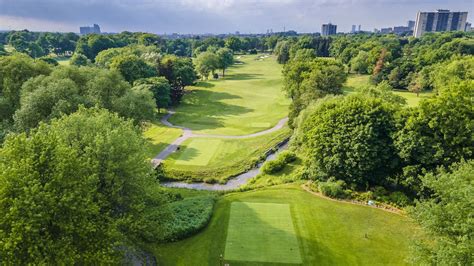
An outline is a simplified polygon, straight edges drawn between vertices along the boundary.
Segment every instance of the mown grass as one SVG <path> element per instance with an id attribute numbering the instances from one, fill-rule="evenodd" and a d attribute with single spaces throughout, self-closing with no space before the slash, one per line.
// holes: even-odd
<path id="1" fill-rule="evenodd" d="M 182 102 L 176 109 L 176 114 L 169 119 L 174 124 L 189 127 L 197 133 L 237 135 L 241 135 L 258 132 L 272 127 L 281 119 L 287 116 L 289 101 L 282 91 L 282 67 L 278 64 L 273 56 L 263 58 L 259 58 L 260 55 L 242 55 L 237 59 L 238 63 L 229 68 L 226 72 L 225 78 L 200 82 L 196 86 L 188 88 L 189 92 L 184 97 Z"/>
<path id="2" fill-rule="evenodd" d="M 408 218 L 378 209 L 320 198 L 303 190 L 297 185 L 284 185 L 252 191 L 227 194 L 218 200 L 212 219 L 204 231 L 192 237 L 179 242 L 150 246 L 161 265 L 221 265 L 220 255 L 226 257 L 225 250 L 230 211 L 232 202 L 245 202 L 266 203 L 289 204 L 297 238 L 303 265 L 405 265 L 408 251 L 408 242 L 417 229 Z M 250 262 L 238 263 L 234 262 L 230 265 L 275 265 L 271 263 L 260 263 Z M 260 247 L 271 249 L 273 245 L 278 245 L 282 243 L 275 243 L 262 240 Z"/>
<path id="3" fill-rule="evenodd" d="M 370 75 L 351 74 L 348 78 L 346 83 L 343 88 L 345 94 L 350 94 L 356 92 L 360 88 L 371 85 L 370 82 Z M 393 93 L 402 97 L 406 99 L 407 106 L 416 106 L 422 99 L 430 97 L 434 94 L 430 91 L 420 93 L 419 96 L 409 91 L 403 90 L 394 90 Z"/>
<path id="4" fill-rule="evenodd" d="M 289 204 L 273 203 L 237 202 L 232 202 L 226 240 L 224 256 L 226 262 L 236 263 L 247 262 L 282 263 L 300 264 L 302 262 L 297 238 L 295 232 Z"/>
<path id="5" fill-rule="evenodd" d="M 164 148 L 170 144 L 182 134 L 182 130 L 177 128 L 171 128 L 164 125 L 157 121 L 150 123 L 146 124 L 144 128 L 143 135 L 146 140 L 146 145 L 145 149 L 149 159 L 153 158 L 161 152 Z"/>
<path id="6" fill-rule="evenodd" d="M 180 150 L 172 154 L 162 165 L 166 178 L 173 179 L 191 181 L 224 182 L 230 177 L 246 171 L 255 165 L 267 151 L 273 148 L 279 143 L 289 137 L 290 133 L 290 128 L 284 128 L 275 132 L 265 135 L 257 137 L 242 139 L 193 138 L 186 140 L 181 146 Z M 209 145 L 217 145 L 214 147 L 209 147 Z M 197 140 L 199 145 L 195 144 Z M 207 162 L 205 165 L 203 161 Z"/>

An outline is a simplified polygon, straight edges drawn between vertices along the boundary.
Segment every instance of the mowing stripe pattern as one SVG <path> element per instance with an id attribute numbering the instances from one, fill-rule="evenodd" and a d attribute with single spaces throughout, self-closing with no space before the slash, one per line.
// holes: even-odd
<path id="1" fill-rule="evenodd" d="M 277 263 L 298 264 L 302 263 L 298 242 L 294 229 L 289 204 L 263 203 L 239 202 L 233 202 L 231 206 L 225 251 L 225 261 L 239 261 L 269 263 Z"/>

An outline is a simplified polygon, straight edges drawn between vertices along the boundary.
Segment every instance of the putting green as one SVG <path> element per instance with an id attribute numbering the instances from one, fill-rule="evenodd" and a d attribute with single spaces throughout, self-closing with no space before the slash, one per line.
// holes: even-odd
<path id="1" fill-rule="evenodd" d="M 227 233 L 227 237 L 224 257 L 226 261 L 240 261 L 253 262 L 276 263 L 285 263 L 298 264 L 302 263 L 297 238 L 295 234 L 294 227 L 291 216 L 289 204 L 264 203 L 234 202 L 231 205 L 230 215 Z"/>
<path id="2" fill-rule="evenodd" d="M 190 143 L 186 145 L 185 149 L 178 159 L 177 159 L 174 164 L 183 165 L 206 166 L 214 155 L 221 143 L 221 139 L 201 139 L 193 139 Z"/>

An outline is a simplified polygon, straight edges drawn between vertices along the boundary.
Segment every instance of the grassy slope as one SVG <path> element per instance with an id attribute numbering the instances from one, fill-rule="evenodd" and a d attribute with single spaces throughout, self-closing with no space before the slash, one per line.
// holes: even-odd
<path id="1" fill-rule="evenodd" d="M 148 155 L 150 159 L 154 157 L 177 138 L 182 134 L 182 130 L 177 128 L 170 128 L 163 125 L 159 122 L 154 122 L 147 125 L 143 133 L 144 138 L 147 140 L 147 146 L 145 147 Z"/>
<path id="2" fill-rule="evenodd" d="M 271 149 L 290 135 L 290 130 L 286 128 L 263 136 L 245 139 L 220 139 L 219 147 L 198 149 L 194 148 L 203 145 L 194 145 L 188 149 L 186 148 L 195 141 L 204 142 L 208 140 L 210 145 L 217 138 L 192 138 L 187 140 L 182 144 L 182 148 L 170 156 L 164 163 L 164 168 L 168 176 L 175 179 L 183 179 L 197 181 L 221 181 L 225 180 L 229 177 L 240 173 L 252 167 L 259 158 L 267 151 Z M 202 165 L 202 157 L 207 157 L 208 163 Z M 186 160 L 187 164 L 183 164 L 183 160 Z"/>
<path id="3" fill-rule="evenodd" d="M 353 74 L 349 76 L 345 86 L 344 87 L 344 93 L 353 93 L 358 88 L 366 86 L 370 84 L 370 75 L 363 75 Z M 430 92 L 423 92 L 417 97 L 415 93 L 409 92 L 410 91 L 397 90 L 392 92 L 405 98 L 408 106 L 416 106 L 421 99 L 430 97 L 434 93 Z"/>
<path id="4" fill-rule="evenodd" d="M 224 253 L 230 209 L 230 204 L 235 201 L 278 203 L 287 203 L 291 205 L 291 211 L 296 229 L 300 250 L 304 265 L 403 265 L 407 254 L 408 238 L 413 235 L 414 227 L 407 218 L 380 210 L 368 207 L 333 201 L 317 197 L 304 191 L 296 185 L 286 185 L 254 191 L 228 194 L 220 199 L 216 207 L 215 212 L 208 227 L 200 234 L 182 241 L 152 247 L 161 265 L 219 265 L 219 256 Z M 364 237 L 367 232 L 368 238 Z"/>
<path id="5" fill-rule="evenodd" d="M 281 119 L 287 115 L 287 109 L 289 101 L 281 90 L 282 85 L 281 66 L 276 61 L 274 57 L 269 57 L 260 61 L 256 55 L 245 55 L 238 59 L 244 64 L 236 64 L 229 68 L 224 79 L 201 82 L 195 87 L 190 87 L 191 92 L 184 96 L 183 101 L 176 110 L 176 114 L 169 120 L 174 124 L 188 127 L 199 133 L 239 135 L 253 133 L 272 127 Z"/>

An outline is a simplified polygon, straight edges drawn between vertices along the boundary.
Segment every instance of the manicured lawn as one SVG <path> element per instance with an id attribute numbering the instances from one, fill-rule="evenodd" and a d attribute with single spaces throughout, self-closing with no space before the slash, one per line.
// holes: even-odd
<path id="1" fill-rule="evenodd" d="M 218 201 L 211 222 L 204 231 L 195 236 L 178 242 L 160 245 L 151 247 L 155 254 L 160 265 L 220 265 L 220 256 L 227 257 L 226 248 L 226 242 L 232 233 L 227 230 L 235 230 L 231 215 L 233 202 L 258 203 L 288 204 L 294 228 L 303 265 L 404 265 L 407 257 L 409 239 L 415 234 L 416 228 L 409 219 L 403 216 L 368 207 L 333 201 L 321 198 L 304 191 L 297 184 L 272 187 L 254 191 L 227 194 Z M 230 265 L 277 265 L 276 263 L 250 262 L 231 261 Z M 260 251 L 267 245 L 273 246 L 282 244 L 271 242 L 271 239 L 260 238 Z M 256 223 L 255 225 L 249 224 L 244 226 L 261 228 L 263 223 Z M 237 230 L 246 231 L 243 225 L 237 224 Z M 254 238 L 259 238 L 256 232 Z"/>
<path id="2" fill-rule="evenodd" d="M 298 264 L 302 262 L 297 239 L 294 228 L 289 204 L 238 202 L 232 202 L 231 206 L 224 257 L 227 262 L 235 261 L 240 262 L 258 262 L 281 263 L 289 263 Z"/>
<path id="3" fill-rule="evenodd" d="M 213 139 L 193 138 L 186 146 L 184 150 L 179 156 L 175 162 L 175 164 L 180 165 L 188 165 L 203 166 L 207 166 L 210 160 L 214 155 L 219 147 L 222 141 L 221 139 Z"/>
<path id="4" fill-rule="evenodd" d="M 272 56 L 261 59 L 256 55 L 243 55 L 237 60 L 242 63 L 235 64 L 227 70 L 225 78 L 198 83 L 197 86 L 188 88 L 190 92 L 184 96 L 183 101 L 176 109 L 176 114 L 169 120 L 174 124 L 189 127 L 197 133 L 240 135 L 258 132 L 272 127 L 281 119 L 287 116 L 289 101 L 282 91 L 282 68 Z"/>
<path id="5" fill-rule="evenodd" d="M 172 128 L 164 126 L 160 122 L 156 121 L 147 125 L 143 133 L 144 138 L 147 140 L 146 150 L 149 158 L 151 159 L 161 152 L 164 148 L 170 144 L 177 138 L 182 134 L 182 130 L 177 128 Z"/>
<path id="6" fill-rule="evenodd" d="M 242 139 L 197 138 L 191 138 L 182 143 L 180 150 L 170 155 L 163 164 L 163 168 L 169 178 L 196 181 L 200 181 L 204 180 L 209 182 L 216 181 L 223 181 L 232 176 L 240 173 L 252 167 L 265 152 L 271 149 L 290 135 L 290 131 L 287 127 L 269 134 L 257 137 Z"/>
<path id="7" fill-rule="evenodd" d="M 352 93 L 356 91 L 356 89 L 364 87 L 370 85 L 370 75 L 350 74 L 344 88 L 344 93 L 348 94 Z M 406 99 L 408 106 L 415 106 L 424 98 L 432 97 L 433 93 L 431 92 L 423 92 L 418 96 L 414 93 L 407 91 L 401 90 L 397 90 L 392 92 Z"/>

